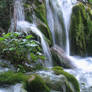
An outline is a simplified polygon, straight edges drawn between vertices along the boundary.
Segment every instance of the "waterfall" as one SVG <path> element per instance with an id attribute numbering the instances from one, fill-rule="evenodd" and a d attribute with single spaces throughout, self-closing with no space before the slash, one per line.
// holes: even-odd
<path id="1" fill-rule="evenodd" d="M 69 43 L 69 33 L 70 21 L 72 10 L 72 1 L 70 0 L 55 0 L 54 2 L 51 0 L 46 0 L 47 14 L 48 23 L 52 34 L 54 44 L 60 45 L 62 49 L 63 48 L 68 56 L 70 53 L 69 48 L 70 50 Z M 64 43 L 65 41 L 64 34 L 66 37 L 66 43 Z M 57 36 L 55 35 L 57 32 Z M 65 45 L 64 44 L 66 44 L 66 48 Z M 58 43 L 57 41 L 58 39 Z"/>
<path id="2" fill-rule="evenodd" d="M 59 3 L 61 7 L 63 14 L 64 22 L 66 33 L 66 53 L 69 57 L 70 53 L 70 48 L 69 45 L 70 47 L 69 42 L 69 34 L 70 22 L 72 10 L 72 1 L 70 0 L 58 0 Z"/>
<path id="3" fill-rule="evenodd" d="M 24 4 L 22 0 L 14 0 L 14 19 L 17 23 L 17 21 L 21 21 L 25 20 L 24 9 L 23 4 Z"/>
<path id="4" fill-rule="evenodd" d="M 45 38 L 43 34 L 41 32 L 36 26 L 35 24 L 30 24 L 29 22 L 23 21 L 18 21 L 17 24 L 17 29 L 20 31 L 22 31 L 26 33 L 30 31 L 31 31 L 41 38 L 41 43 L 43 50 L 44 53 L 47 59 L 45 62 L 45 66 L 47 67 L 51 67 L 52 66 L 52 62 L 51 55 L 48 45 L 45 40 Z"/>
<path id="5" fill-rule="evenodd" d="M 25 18 L 24 9 L 23 5 L 23 1 L 21 0 L 15 0 L 14 3 L 14 14 L 13 21 L 12 21 L 10 29 L 9 28 L 10 32 L 18 31 L 21 32 L 29 33 L 27 32 L 31 31 L 35 34 L 40 37 L 41 41 L 41 43 L 43 50 L 44 54 L 46 57 L 47 58 L 45 62 L 45 66 L 47 67 L 51 67 L 52 65 L 52 61 L 50 52 L 49 47 L 46 41 L 45 42 L 45 37 L 44 36 L 41 32 L 37 27 L 35 24 L 32 24 L 26 21 Z"/>
<path id="6" fill-rule="evenodd" d="M 76 4 L 76 0 L 72 1 L 73 0 L 54 0 L 56 1 L 50 0 L 46 0 L 47 15 L 48 23 L 49 26 L 52 34 L 54 45 L 56 44 L 61 46 L 61 48 L 63 48 L 65 50 L 66 54 L 71 61 L 76 67 L 76 69 L 71 69 L 65 70 L 68 72 L 74 75 L 78 80 L 80 84 L 80 92 L 92 92 L 92 57 L 84 57 L 84 58 L 77 56 L 70 56 L 70 51 L 69 36 L 69 30 L 71 18 L 73 4 Z M 64 38 L 65 39 L 64 37 L 63 40 L 62 39 L 62 37 L 64 34 L 63 29 L 65 32 L 66 40 L 66 44 L 63 43 Z M 56 34 L 56 33 L 60 33 L 57 35 L 60 37 L 57 37 Z M 57 43 L 56 38 L 57 39 L 58 39 L 58 41 L 58 43 Z M 59 22 L 62 21 L 63 21 L 63 23 Z M 65 46 L 65 49 L 62 47 Z M 60 40 L 57 38 L 60 38 L 61 40 Z M 61 43 L 63 44 L 57 44 L 60 43 Z M 59 17 L 61 16 L 62 18 Z M 64 23 L 64 28 L 63 26 Z"/>
<path id="7" fill-rule="evenodd" d="M 13 19 L 11 20 L 11 24 L 9 29 L 9 33 L 10 32 L 18 31 L 16 30 L 17 22 L 18 21 L 24 21 L 25 19 L 24 9 L 23 4 L 24 4 L 22 0 L 14 0 L 14 8 Z"/>
<path id="8" fill-rule="evenodd" d="M 65 51 L 65 43 L 66 45 L 65 40 L 65 29 L 63 21 L 63 17 L 61 16 L 63 16 L 62 12 L 61 7 L 58 2 L 58 0 L 55 0 L 53 3 L 53 0 L 46 0 L 47 15 L 48 24 L 52 34 L 54 46 L 56 44 L 63 48 Z"/>

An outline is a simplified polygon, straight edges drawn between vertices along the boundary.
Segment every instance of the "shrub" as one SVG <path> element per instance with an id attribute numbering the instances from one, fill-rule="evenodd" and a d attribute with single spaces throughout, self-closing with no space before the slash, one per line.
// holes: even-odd
<path id="1" fill-rule="evenodd" d="M 42 54 L 42 50 L 39 42 L 35 40 L 34 39 L 32 35 L 27 35 L 26 37 L 26 35 L 15 32 L 16 33 L 9 33 L 5 34 L 1 37 L 0 38 L 0 53 L 1 57 L 6 59 L 10 60 L 12 64 L 13 64 L 17 67 L 18 67 L 20 63 L 20 65 L 25 65 L 25 63 L 31 64 L 31 63 L 35 62 L 39 59 L 40 59 L 44 60 L 45 58 Z"/>

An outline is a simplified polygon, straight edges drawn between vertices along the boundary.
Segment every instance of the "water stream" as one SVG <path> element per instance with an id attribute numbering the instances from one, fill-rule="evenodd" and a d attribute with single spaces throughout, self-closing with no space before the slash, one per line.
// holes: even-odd
<path id="1" fill-rule="evenodd" d="M 68 72 L 72 74 L 76 77 L 80 84 L 80 92 L 92 92 L 92 57 L 88 57 L 82 58 L 80 57 L 70 56 L 68 57 L 72 60 L 70 61 L 73 61 L 74 65 L 76 65 L 77 69 L 71 70 L 65 70 Z"/>
<path id="2" fill-rule="evenodd" d="M 52 0 L 46 0 L 47 14 L 47 18 L 48 22 L 52 35 L 54 41 L 53 41 L 55 46 L 55 44 L 62 46 L 60 47 L 63 48 L 65 51 L 68 56 L 70 54 L 69 47 L 70 49 L 69 45 L 70 47 L 69 42 L 69 32 L 70 22 L 72 10 L 72 1 L 70 0 L 57 0 L 53 2 Z M 55 35 L 56 34 L 58 35 Z M 56 40 L 57 39 L 59 40 Z M 64 43 L 65 42 L 67 43 Z"/>
<path id="3" fill-rule="evenodd" d="M 74 75 L 78 80 L 80 84 L 81 92 L 92 92 L 92 57 L 87 57 L 83 58 L 79 57 L 71 56 L 70 55 L 69 32 L 70 23 L 71 19 L 72 9 L 73 4 L 72 6 L 73 1 L 71 0 L 54 0 L 56 1 L 50 0 L 46 0 L 47 16 L 48 24 L 52 34 L 54 46 L 56 44 L 63 48 L 66 53 L 66 54 L 73 63 L 77 68 L 73 70 L 71 69 L 65 70 L 68 72 Z M 14 18 L 12 19 L 11 26 L 9 30 L 10 32 L 18 30 L 17 31 L 28 33 L 30 31 L 34 33 L 41 38 L 41 43 L 43 50 L 44 53 L 47 58 L 46 62 L 45 60 L 45 65 L 46 67 L 50 67 L 52 66 L 52 62 L 51 55 L 49 48 L 44 36 L 41 32 L 37 27 L 35 24 L 32 24 L 26 21 L 25 22 L 25 18 L 23 4 L 22 0 L 15 0 L 14 3 Z M 21 89 L 21 84 L 16 84 L 16 85 L 8 87 L 3 88 L 5 87 L 0 88 L 0 92 L 22 92 Z M 8 71 L 8 69 L 2 69 L 2 67 L 0 67 L 1 70 L 4 71 Z M 56 77 L 58 77 L 57 75 Z M 52 92 L 54 92 L 53 90 Z M 52 74 L 51 75 L 52 77 Z"/>
<path id="4" fill-rule="evenodd" d="M 22 85 L 23 84 L 15 84 L 17 85 L 10 86 L 0 87 L 0 92 L 23 92 Z"/>
<path id="5" fill-rule="evenodd" d="M 72 1 L 73 0 L 57 0 L 53 2 L 52 0 L 46 0 L 47 14 L 48 23 L 52 34 L 52 36 L 55 41 L 53 41 L 55 44 L 60 45 L 58 44 L 59 43 L 63 44 L 63 45 L 59 46 L 62 48 L 63 48 L 66 53 L 66 54 L 73 63 L 77 68 L 75 69 L 71 69 L 65 70 L 68 72 L 74 75 L 78 80 L 80 84 L 80 86 L 81 92 L 92 92 L 92 57 L 84 57 L 84 58 L 77 56 L 70 56 L 70 51 L 69 36 L 69 30 L 71 18 L 73 4 L 77 3 L 76 2 L 76 0 Z M 59 39 L 58 38 L 62 39 L 62 35 L 64 35 L 64 32 L 62 30 L 66 31 L 65 32 L 66 39 L 66 44 L 64 45 L 64 44 L 63 41 L 65 39 L 63 36 L 63 40 L 59 40 L 57 41 L 60 41 L 58 43 L 56 42 L 56 38 Z M 61 18 L 63 21 L 65 30 L 63 29 L 63 25 L 59 24 L 61 23 L 56 21 L 62 21 L 57 19 L 61 16 L 57 17 L 58 14 L 61 15 L 62 18 Z M 56 36 L 55 27 L 57 27 L 60 29 L 57 29 L 57 32 L 59 32 L 62 34 L 58 35 L 59 37 Z M 55 26 L 55 22 L 57 25 L 59 26 Z M 65 49 L 62 47 L 65 46 L 65 48 Z M 62 14 L 59 14 L 60 13 Z"/>
<path id="6" fill-rule="evenodd" d="M 50 52 L 49 47 L 46 41 L 45 42 L 45 37 L 44 36 L 41 32 L 37 27 L 36 24 L 32 23 L 34 24 L 31 24 L 25 20 L 25 17 L 23 4 L 23 0 L 15 0 L 14 3 L 14 16 L 12 20 L 10 29 L 8 30 L 11 32 L 17 31 L 21 32 L 25 32 L 26 34 L 30 31 L 34 33 L 35 34 L 40 37 L 41 41 L 41 46 L 42 44 L 43 51 L 47 59 L 46 58 L 45 65 L 47 67 L 51 67 L 52 65 L 52 61 Z"/>

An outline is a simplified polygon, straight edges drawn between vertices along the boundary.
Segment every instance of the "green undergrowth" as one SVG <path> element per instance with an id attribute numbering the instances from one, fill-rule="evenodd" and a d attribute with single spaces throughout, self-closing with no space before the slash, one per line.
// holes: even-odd
<path id="1" fill-rule="evenodd" d="M 27 35 L 27 36 L 23 34 L 15 32 L 16 33 L 9 33 L 5 34 L 1 37 L 0 38 L 0 54 L 1 58 L 3 58 L 9 60 L 15 67 L 23 69 L 23 65 L 26 70 L 28 69 L 25 63 L 30 64 L 32 64 L 38 62 L 39 59 L 43 61 L 45 60 L 45 56 L 43 55 L 41 46 L 39 42 L 35 40 L 33 36 L 31 35 Z M 35 66 L 39 68 L 40 67 L 39 65 L 41 64 L 37 63 L 39 64 Z"/>

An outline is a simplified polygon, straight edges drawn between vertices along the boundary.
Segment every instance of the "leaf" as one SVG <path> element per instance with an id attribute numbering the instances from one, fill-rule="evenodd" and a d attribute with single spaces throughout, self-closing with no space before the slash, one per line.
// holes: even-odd
<path id="1" fill-rule="evenodd" d="M 8 33 L 3 35 L 4 38 L 8 38 L 11 34 L 12 33 Z"/>
<path id="2" fill-rule="evenodd" d="M 10 48 L 9 47 L 9 51 L 17 50 L 15 49 L 17 48 L 12 48 L 14 47 Z"/>
<path id="3" fill-rule="evenodd" d="M 45 60 L 46 59 L 45 56 L 39 55 L 39 57 L 40 59 Z"/>
<path id="4" fill-rule="evenodd" d="M 30 39 L 34 37 L 32 35 L 28 35 L 27 37 L 26 35 L 26 39 Z"/>
<path id="5" fill-rule="evenodd" d="M 34 53 L 31 53 L 30 55 L 32 60 L 35 61 L 37 60 L 37 55 L 36 57 Z"/>
<path id="6" fill-rule="evenodd" d="M 5 39 L 2 37 L 0 37 L 0 41 L 3 41 Z"/>

